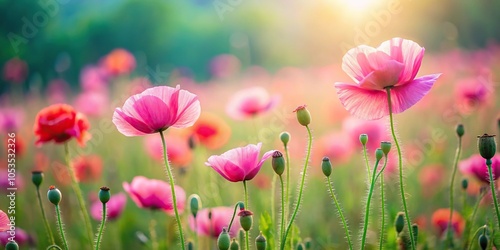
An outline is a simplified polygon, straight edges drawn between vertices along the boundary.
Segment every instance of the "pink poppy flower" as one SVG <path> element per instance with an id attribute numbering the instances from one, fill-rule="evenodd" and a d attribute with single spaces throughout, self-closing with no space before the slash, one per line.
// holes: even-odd
<path id="1" fill-rule="evenodd" d="M 262 144 L 261 142 L 256 145 L 250 144 L 244 147 L 235 148 L 228 151 L 219 156 L 216 155 L 210 156 L 205 164 L 211 167 L 227 180 L 234 182 L 244 181 L 253 179 L 259 171 L 265 160 L 271 157 L 274 151 L 274 149 L 265 153 L 259 162 L 259 155 Z"/>
<path id="2" fill-rule="evenodd" d="M 113 194 L 110 199 L 106 204 L 107 208 L 107 220 L 114 220 L 118 218 L 120 216 L 124 209 L 126 204 L 126 195 L 123 193 L 119 193 L 117 194 Z M 97 221 L 101 221 L 102 217 L 102 204 L 99 200 L 95 200 L 97 201 L 93 202 L 90 209 L 92 218 L 96 220 Z"/>
<path id="3" fill-rule="evenodd" d="M 488 169 L 485 162 L 485 159 L 478 154 L 475 154 L 467 159 L 463 160 L 459 163 L 459 167 L 460 171 L 464 174 L 469 174 L 475 176 L 479 180 L 489 185 L 489 178 Z M 496 155 L 492 159 L 492 173 L 495 181 L 500 176 L 500 156 Z"/>
<path id="4" fill-rule="evenodd" d="M 266 112 L 275 107 L 279 100 L 278 96 L 270 97 L 268 93 L 264 88 L 260 87 L 254 87 L 242 90 L 234 94 L 227 104 L 226 111 L 230 117 L 235 119 L 240 120 L 251 118 L 256 115 Z"/>
<path id="5" fill-rule="evenodd" d="M 18 227 L 16 227 L 15 232 L 15 240 L 18 245 L 22 246 L 28 244 L 32 244 L 33 240 L 29 234 L 24 230 Z M 9 242 L 9 238 L 13 236 L 7 231 L 3 232 L 0 232 L 0 242 L 2 246 L 4 246 Z"/>
<path id="6" fill-rule="evenodd" d="M 153 209 L 160 209 L 172 216 L 174 212 L 171 189 L 169 184 L 163 181 L 154 179 L 148 179 L 142 176 L 136 176 L 130 184 L 123 181 L 123 188 L 128 193 L 131 198 L 140 208 Z M 178 186 L 175 186 L 175 190 L 177 202 L 177 208 L 180 214 L 183 212 L 185 206 L 186 196 L 184 189 Z"/>
<path id="7" fill-rule="evenodd" d="M 7 133 L 8 132 L 14 132 L 18 131 L 23 123 L 24 119 L 24 110 L 20 108 L 0 108 L 0 131 Z"/>
<path id="8" fill-rule="evenodd" d="M 208 236 L 216 239 L 219 235 L 224 227 L 228 227 L 234 211 L 234 207 L 216 207 L 212 208 L 205 208 L 201 210 L 197 213 L 196 222 L 196 229 L 195 226 L 195 218 L 190 214 L 189 221 L 189 225 L 191 229 L 201 235 Z M 240 226 L 239 220 L 236 218 L 233 222 L 231 229 L 229 233 L 231 237 L 236 237 Z M 210 212 L 210 218 L 208 217 Z"/>
<path id="9" fill-rule="evenodd" d="M 394 38 L 383 43 L 377 48 L 362 45 L 348 51 L 343 58 L 342 69 L 354 80 L 355 84 L 338 82 L 335 85 L 340 101 L 349 112 L 359 118 L 367 120 L 372 120 L 381 118 L 389 114 L 387 99 L 385 88 L 391 87 L 392 107 L 393 113 L 401 113 L 415 104 L 427 94 L 440 74 L 427 75 L 419 78 L 415 78 L 420 67 L 425 50 L 413 41 L 400 38 Z"/>
<path id="10" fill-rule="evenodd" d="M 134 95 L 128 98 L 122 108 L 116 108 L 113 117 L 113 122 L 119 131 L 126 136 L 136 136 L 155 133 L 165 130 L 170 127 L 181 128 L 192 126 L 199 117 L 201 112 L 200 103 L 197 96 L 185 90 L 181 90 L 179 85 L 175 88 L 166 86 L 162 86 L 150 88 L 139 94 Z"/>
<path id="11" fill-rule="evenodd" d="M 79 94 L 76 98 L 74 105 L 76 109 L 88 116 L 98 117 L 102 115 L 106 112 L 109 107 L 109 99 L 106 91 L 102 92 L 93 91 L 89 92 L 84 92 Z"/>
<path id="12" fill-rule="evenodd" d="M 89 65 L 91 66 L 87 66 L 81 70 L 80 77 L 80 82 L 81 88 L 85 91 L 100 91 L 98 92 L 104 91 L 107 89 L 108 81 L 108 77 L 107 72 L 101 67 L 97 66 L 93 66 Z"/>
<path id="13" fill-rule="evenodd" d="M 4 193 L 9 194 L 10 191 L 6 188 L 12 188 L 11 183 L 9 180 L 9 173 L 7 168 L 3 169 L 0 169 L 0 189 L 1 187 L 0 193 Z M 14 182 L 17 189 L 17 191 L 22 191 L 24 188 L 25 183 L 24 182 L 23 177 L 21 173 L 17 172 L 16 177 Z M 7 162 L 7 160 L 4 161 Z"/>
<path id="14" fill-rule="evenodd" d="M 66 103 L 67 96 L 70 91 L 70 88 L 68 83 L 63 79 L 58 78 L 60 79 L 54 79 L 49 82 L 46 92 L 47 98 L 51 104 L 64 103 Z"/>
<path id="15" fill-rule="evenodd" d="M 0 232 L 6 231 L 9 230 L 10 226 L 8 225 L 10 222 L 10 221 L 7 214 L 1 210 L 0 211 Z"/>
<path id="16" fill-rule="evenodd" d="M 322 163 L 318 161 L 320 161 L 322 157 L 327 156 L 332 162 L 334 166 L 338 166 L 340 164 L 348 162 L 354 152 L 355 146 L 348 136 L 344 133 L 333 132 L 326 135 L 320 138 L 317 149 L 320 157 L 315 157 L 313 161 L 313 165 L 319 165 Z"/>
<path id="17" fill-rule="evenodd" d="M 482 106 L 488 103 L 490 97 L 493 90 L 491 82 L 484 76 L 478 76 L 477 78 L 473 78 L 461 80 L 457 85 L 455 91 L 456 100 L 460 111 L 463 113 L 468 113 L 472 112 L 474 108 Z"/>
<path id="18" fill-rule="evenodd" d="M 12 58 L 4 64 L 3 71 L 3 77 L 5 81 L 16 83 L 20 83 L 24 81 L 27 76 L 28 72 L 28 66 L 26 62 L 18 58 Z"/>

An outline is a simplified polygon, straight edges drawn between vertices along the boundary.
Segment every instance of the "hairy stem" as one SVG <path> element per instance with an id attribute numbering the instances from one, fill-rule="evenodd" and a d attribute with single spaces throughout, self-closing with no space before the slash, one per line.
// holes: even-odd
<path id="1" fill-rule="evenodd" d="M 377 175 L 376 174 L 377 167 L 379 163 L 379 159 L 378 161 L 377 159 L 373 169 L 372 181 L 371 179 L 369 191 L 366 202 L 366 206 L 365 210 L 363 226 L 363 231 L 361 241 L 361 250 L 365 249 L 366 238 L 367 230 L 369 222 L 370 205 L 376 180 Z"/>
<path id="2" fill-rule="evenodd" d="M 349 248 L 351 250 L 353 249 L 353 246 L 351 240 L 349 229 L 340 204 L 337 199 L 331 183 L 330 177 L 328 175 L 327 179 L 329 190 L 336 207 L 338 211 L 338 214 L 342 222 L 345 232 Z"/>
<path id="3" fill-rule="evenodd" d="M 459 136 L 458 145 L 456 151 L 453 167 L 453 169 L 450 186 L 450 198 L 449 196 L 450 202 L 450 214 L 448 223 L 447 238 L 447 243 L 450 248 L 453 244 L 453 238 L 452 221 L 452 217 L 454 209 L 454 194 L 453 196 L 454 189 L 454 185 L 455 177 L 457 169 L 458 161 L 460 157 L 461 151 L 461 147 L 462 143 L 461 136 Z"/>
<path id="4" fill-rule="evenodd" d="M 285 214 L 285 193 L 283 179 L 281 175 L 279 176 L 281 188 L 281 214 L 280 227 L 279 234 L 279 238 L 280 240 L 284 233 Z"/>
<path id="5" fill-rule="evenodd" d="M 96 242 L 95 249 L 98 250 L 100 246 L 101 238 L 102 240 L 102 235 L 104 230 L 104 226 L 106 222 L 107 218 L 107 207 L 105 203 L 103 203 L 102 212 L 102 216 L 101 223 L 98 234 Z"/>
<path id="6" fill-rule="evenodd" d="M 247 189 L 246 180 L 243 181 L 244 189 L 244 198 L 245 204 L 244 204 L 247 210 L 248 210 L 249 207 L 248 202 L 248 193 Z M 246 249 L 249 250 L 250 250 L 249 243 L 249 231 L 245 231 L 245 235 Z"/>
<path id="7" fill-rule="evenodd" d="M 383 173 L 380 177 L 380 183 L 381 203 L 381 228 L 379 244 L 379 250 L 382 250 L 383 248 L 385 232 L 385 193 L 384 180 L 384 176 Z M 385 158 L 384 165 L 381 171 L 381 172 L 386 168 L 388 160 L 386 154 Z"/>
<path id="8" fill-rule="evenodd" d="M 371 174 L 368 158 L 367 154 L 367 150 L 366 145 L 363 145 L 363 153 L 365 164 L 367 171 L 367 181 L 370 181 L 371 179 Z"/>
<path id="9" fill-rule="evenodd" d="M 66 239 L 65 234 L 63 227 L 60 211 L 60 209 L 59 205 L 55 205 L 55 208 L 57 217 L 58 225 L 60 233 L 61 238 L 63 243 L 64 248 L 67 250 L 69 249 L 68 244 Z"/>
<path id="10" fill-rule="evenodd" d="M 47 233 L 48 238 L 51 245 L 55 245 L 55 242 L 53 234 L 49 225 L 47 217 L 45 213 L 41 198 L 39 187 L 37 185 L 36 189 L 38 202 L 40 207 L 44 223 Z"/>
<path id="11" fill-rule="evenodd" d="M 488 169 L 489 177 L 491 190 L 496 213 L 498 225 L 500 230 L 500 211 L 499 209 L 496 195 L 495 184 L 492 172 L 492 166 L 491 168 L 492 163 L 491 159 L 486 160 L 486 162 Z"/>

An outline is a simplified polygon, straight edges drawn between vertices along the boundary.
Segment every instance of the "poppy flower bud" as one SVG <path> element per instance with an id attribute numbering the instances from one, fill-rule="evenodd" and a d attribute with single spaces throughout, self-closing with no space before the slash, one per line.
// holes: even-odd
<path id="1" fill-rule="evenodd" d="M 283 155 L 280 151 L 274 151 L 273 155 L 272 156 L 272 166 L 275 173 L 281 176 L 283 173 L 285 169 L 285 161 Z"/>
<path id="2" fill-rule="evenodd" d="M 253 222 L 253 214 L 252 212 L 248 210 L 242 209 L 238 214 L 238 215 L 240 218 L 240 224 L 242 228 L 246 231 L 248 231 L 251 229 Z"/>
<path id="3" fill-rule="evenodd" d="M 468 179 L 464 178 L 461 183 L 462 188 L 464 191 L 467 190 L 468 186 Z"/>
<path id="4" fill-rule="evenodd" d="M 110 189 L 107 187 L 101 187 L 99 193 L 99 200 L 104 204 L 106 204 L 110 199 L 111 195 L 109 191 Z"/>
<path id="5" fill-rule="evenodd" d="M 228 250 L 230 246 L 230 238 L 229 233 L 228 233 L 226 228 L 223 228 L 222 232 L 220 233 L 217 241 L 217 245 L 219 249 L 220 250 Z"/>
<path id="6" fill-rule="evenodd" d="M 230 246 L 230 250 L 239 250 L 239 245 L 237 241 L 235 241 L 237 240 L 233 238 Z"/>
<path id="7" fill-rule="evenodd" d="M 42 171 L 32 171 L 32 181 L 34 185 L 38 188 L 41 184 L 43 181 L 44 175 Z"/>
<path id="8" fill-rule="evenodd" d="M 366 134 L 360 134 L 359 139 L 362 145 L 365 146 L 366 146 L 366 145 L 368 141 L 368 135 Z"/>
<path id="9" fill-rule="evenodd" d="M 376 155 L 376 160 L 379 161 L 383 158 L 384 154 L 385 153 L 381 150 L 383 149 L 378 148 L 377 150 L 376 148 L 375 157 Z"/>
<path id="10" fill-rule="evenodd" d="M 303 126 L 307 126 L 310 124 L 311 120 L 310 112 L 307 110 L 306 105 L 304 105 L 297 107 L 294 111 L 297 115 L 297 119 L 299 123 Z"/>
<path id="11" fill-rule="evenodd" d="M 62 194 L 61 193 L 55 186 L 50 186 L 47 195 L 48 198 L 51 203 L 57 206 L 60 202 L 62 198 Z"/>
<path id="12" fill-rule="evenodd" d="M 483 233 L 479 236 L 478 241 L 478 242 L 482 250 L 483 250 L 487 249 L 488 243 L 488 237 Z"/>
<path id="13" fill-rule="evenodd" d="M 189 196 L 190 208 L 192 214 L 195 219 L 197 214 L 197 213 L 201 208 L 201 202 L 200 198 L 197 194 L 193 194 Z"/>
<path id="14" fill-rule="evenodd" d="M 456 132 L 458 136 L 458 137 L 462 137 L 463 136 L 465 132 L 463 124 L 458 124 L 456 127 Z"/>
<path id="15" fill-rule="evenodd" d="M 331 175 L 332 171 L 332 166 L 329 158 L 328 157 L 324 157 L 322 161 L 322 168 L 323 174 L 327 177 L 329 177 Z"/>
<path id="16" fill-rule="evenodd" d="M 492 158 L 495 154 L 496 150 L 496 146 L 495 135 L 491 135 L 485 134 L 481 136 L 478 136 L 478 147 L 480 154 L 483 158 L 487 160 Z"/>
<path id="17" fill-rule="evenodd" d="M 305 247 L 303 243 L 299 243 L 296 248 L 298 250 L 305 250 Z"/>
<path id="18" fill-rule="evenodd" d="M 304 245 L 306 250 L 312 249 L 312 239 L 310 238 L 306 238 L 304 241 Z"/>
<path id="19" fill-rule="evenodd" d="M 262 234 L 262 232 L 260 232 L 260 233 L 257 237 L 255 241 L 257 250 L 265 250 L 267 247 L 267 243 L 266 239 Z"/>
<path id="20" fill-rule="evenodd" d="M 291 137 L 289 133 L 285 131 L 286 132 L 282 132 L 280 135 L 280 139 L 282 142 L 285 148 L 286 147 L 287 147 L 288 142 L 289 142 Z"/>
<path id="21" fill-rule="evenodd" d="M 386 141 L 382 141 L 381 144 L 381 148 L 385 156 L 387 156 L 390 151 L 391 147 L 391 142 Z"/>
<path id="22" fill-rule="evenodd" d="M 194 243 L 192 241 L 188 241 L 187 245 L 187 249 L 190 250 L 194 250 Z"/>
<path id="23" fill-rule="evenodd" d="M 404 214 L 403 212 L 399 212 L 396 217 L 395 224 L 395 228 L 397 233 L 400 234 L 403 230 L 405 223 Z"/>
<path id="24" fill-rule="evenodd" d="M 5 246 L 5 250 L 18 250 L 19 248 L 18 244 L 14 241 L 12 240 L 8 242 Z"/>
<path id="25" fill-rule="evenodd" d="M 412 232 L 414 237 L 415 243 L 415 245 L 418 240 L 418 237 L 419 229 L 417 224 L 415 223 L 413 224 L 412 225 Z"/>

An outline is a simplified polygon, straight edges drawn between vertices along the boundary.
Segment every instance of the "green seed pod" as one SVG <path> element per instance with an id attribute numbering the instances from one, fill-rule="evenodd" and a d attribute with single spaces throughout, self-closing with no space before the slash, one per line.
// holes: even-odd
<path id="1" fill-rule="evenodd" d="M 106 204 L 110 199 L 111 195 L 108 187 L 101 187 L 98 196 L 99 196 L 99 200 L 104 204 Z"/>
<path id="2" fill-rule="evenodd" d="M 190 209 L 192 214 L 195 219 L 196 217 L 198 212 L 201 208 L 202 206 L 200 197 L 196 194 L 191 194 L 188 199 L 190 203 Z"/>
<path id="3" fill-rule="evenodd" d="M 412 225 L 412 231 L 414 238 L 415 244 L 417 243 L 418 239 L 419 229 L 417 224 L 415 223 L 413 224 Z"/>
<path id="4" fill-rule="evenodd" d="M 299 243 L 296 248 L 298 250 L 305 250 L 305 247 L 303 243 Z"/>
<path id="5" fill-rule="evenodd" d="M 285 169 L 285 161 L 283 155 L 280 151 L 274 151 L 273 155 L 272 156 L 272 167 L 275 173 L 279 175 L 280 176 L 282 175 Z"/>
<path id="6" fill-rule="evenodd" d="M 43 181 L 44 175 L 42 171 L 32 171 L 32 181 L 34 185 L 38 188 L 41 184 Z"/>
<path id="7" fill-rule="evenodd" d="M 384 154 L 385 153 L 381 150 L 383 149 L 378 148 L 375 152 L 376 160 L 379 161 L 383 158 Z"/>
<path id="8" fill-rule="evenodd" d="M 187 249 L 190 250 L 194 250 L 194 244 L 190 239 L 187 243 Z"/>
<path id="9" fill-rule="evenodd" d="M 496 146 L 495 135 L 491 135 L 485 134 L 481 136 L 478 136 L 478 148 L 481 156 L 485 159 L 492 159 L 496 152 Z"/>
<path id="10" fill-rule="evenodd" d="M 312 239 L 310 238 L 306 238 L 304 241 L 305 249 L 307 250 L 312 249 Z"/>
<path id="11" fill-rule="evenodd" d="M 47 195 L 48 198 L 51 203 L 57 206 L 60 202 L 62 198 L 62 194 L 61 193 L 55 186 L 50 186 Z"/>
<path id="12" fill-rule="evenodd" d="M 220 233 L 217 241 L 217 245 L 219 249 L 220 250 L 228 250 L 230 246 L 230 237 L 226 229 L 227 228 L 223 228 L 222 232 Z"/>
<path id="13" fill-rule="evenodd" d="M 456 127 L 456 133 L 458 137 L 462 137 L 463 136 L 465 132 L 463 124 L 458 124 Z"/>
<path id="14" fill-rule="evenodd" d="M 478 239 L 479 246 L 480 246 L 482 250 L 483 250 L 487 249 L 488 243 L 488 238 L 484 233 L 480 235 Z"/>
<path id="15" fill-rule="evenodd" d="M 282 142 L 285 148 L 286 146 L 287 148 L 288 142 L 289 142 L 291 137 L 289 133 L 285 131 L 286 132 L 282 132 L 280 135 L 280 139 Z"/>
<path id="16" fill-rule="evenodd" d="M 302 105 L 304 106 L 300 106 L 295 109 L 294 112 L 296 112 L 298 122 L 303 126 L 307 126 L 310 124 L 311 120 L 311 116 L 309 111 L 307 110 L 306 105 Z"/>
<path id="17" fill-rule="evenodd" d="M 359 139 L 359 140 L 363 146 L 367 146 L 366 145 L 368 141 L 368 135 L 366 134 L 360 134 Z"/>
<path id="18" fill-rule="evenodd" d="M 464 178 L 461 183 L 461 186 L 464 191 L 467 190 L 468 186 L 468 179 Z"/>
<path id="19" fill-rule="evenodd" d="M 332 165 L 329 158 L 328 157 L 324 157 L 322 161 L 322 171 L 325 176 L 328 177 L 331 175 L 332 171 Z"/>
<path id="20" fill-rule="evenodd" d="M 404 213 L 403 212 L 399 212 L 396 217 L 395 222 L 395 228 L 397 233 L 400 234 L 403 230 L 405 223 Z"/>
<path id="21" fill-rule="evenodd" d="M 382 141 L 381 144 L 381 149 L 383 152 L 385 156 L 387 156 L 391 149 L 391 142 L 386 141 Z"/>
<path id="22" fill-rule="evenodd" d="M 248 231 L 251 229 L 253 222 L 253 214 L 251 211 L 247 210 L 241 210 L 238 214 L 238 215 L 240 218 L 240 224 L 242 228 L 246 231 Z"/>
<path id="23" fill-rule="evenodd" d="M 239 250 L 239 245 L 237 241 L 235 241 L 237 240 L 233 238 L 230 246 L 230 250 Z"/>
<path id="24" fill-rule="evenodd" d="M 265 250 L 267 247 L 267 243 L 266 239 L 262 234 L 262 232 L 260 232 L 260 233 L 257 237 L 255 241 L 256 246 L 257 250 Z"/>
<path id="25" fill-rule="evenodd" d="M 19 248 L 18 244 L 14 241 L 9 241 L 5 246 L 5 250 L 18 250 Z"/>

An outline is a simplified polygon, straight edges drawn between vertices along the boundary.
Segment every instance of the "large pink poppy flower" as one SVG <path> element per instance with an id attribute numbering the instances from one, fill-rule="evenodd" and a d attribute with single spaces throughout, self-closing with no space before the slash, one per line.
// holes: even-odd
<path id="1" fill-rule="evenodd" d="M 147 89 L 141 93 L 129 97 L 122 108 L 116 108 L 113 117 L 113 122 L 119 131 L 126 136 L 136 136 L 155 133 L 162 131 L 170 127 L 181 128 L 192 126 L 200 115 L 201 110 L 199 101 L 197 96 L 185 90 L 181 90 L 179 85 L 175 88 L 164 86 L 154 87 Z"/>
<path id="2" fill-rule="evenodd" d="M 251 144 L 244 147 L 235 148 L 228 151 L 219 156 L 216 155 L 210 156 L 205 164 L 211 167 L 227 180 L 234 182 L 244 181 L 253 179 L 259 171 L 265 160 L 271 157 L 274 151 L 274 149 L 265 153 L 259 161 L 259 156 L 262 143 L 258 143 L 257 145 Z"/>
<path id="3" fill-rule="evenodd" d="M 190 214 L 189 221 L 189 225 L 191 229 L 201 235 L 208 236 L 213 238 L 217 238 L 221 232 L 224 227 L 228 227 L 232 217 L 233 211 L 234 213 L 233 207 L 215 207 L 213 208 L 206 208 L 201 210 L 197 213 L 196 222 L 194 217 Z M 231 237 L 236 237 L 237 233 L 240 228 L 240 224 L 238 219 L 234 219 L 231 229 L 229 233 Z"/>
<path id="4" fill-rule="evenodd" d="M 346 109 L 352 114 L 362 119 L 369 120 L 379 119 L 389 114 L 387 98 L 387 94 L 385 88 L 391 88 L 392 108 L 392 113 L 401 113 L 415 104 L 427 94 L 440 74 L 427 75 L 419 78 L 415 78 L 419 70 L 425 49 L 413 41 L 400 38 L 394 38 L 383 43 L 377 48 L 362 45 L 348 51 L 343 58 L 342 69 L 354 80 L 355 84 L 338 82 L 334 84 L 340 100 Z"/>

